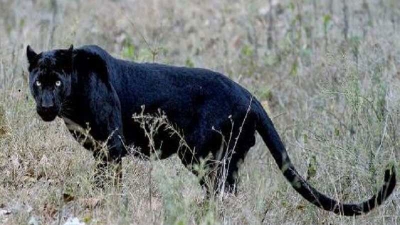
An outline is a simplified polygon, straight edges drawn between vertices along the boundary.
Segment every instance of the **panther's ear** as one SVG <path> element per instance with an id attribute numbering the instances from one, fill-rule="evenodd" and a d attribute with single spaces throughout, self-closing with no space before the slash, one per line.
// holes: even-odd
<path id="1" fill-rule="evenodd" d="M 68 70 L 72 70 L 73 66 L 73 50 L 74 48 L 72 44 L 71 45 L 67 50 L 66 50 L 64 62 L 65 64 L 64 63 L 64 68 Z"/>
<path id="2" fill-rule="evenodd" d="M 28 61 L 30 65 L 33 65 L 34 64 L 36 59 L 38 55 L 30 46 L 30 45 L 27 46 L 27 50 L 26 52 Z"/>
<path id="3" fill-rule="evenodd" d="M 68 53 L 72 54 L 73 50 L 73 48 L 74 48 L 72 44 L 71 44 L 68 50 Z"/>

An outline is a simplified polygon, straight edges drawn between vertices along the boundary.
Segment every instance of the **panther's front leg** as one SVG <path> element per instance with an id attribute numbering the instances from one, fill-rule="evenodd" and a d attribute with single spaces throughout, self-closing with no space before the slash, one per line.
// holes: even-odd
<path id="1" fill-rule="evenodd" d="M 96 167 L 94 177 L 96 186 L 99 187 L 104 188 L 104 183 L 112 179 L 115 186 L 119 186 L 121 184 L 122 174 L 122 157 L 126 152 L 123 141 L 124 141 L 121 130 L 123 124 L 115 123 L 117 121 L 104 121 L 104 124 L 97 124 L 96 128 L 100 128 L 106 126 L 111 128 L 103 131 L 101 137 L 96 139 L 100 139 L 100 144 L 97 144 L 97 147 L 93 149 L 93 155 L 96 161 Z M 116 112 L 112 112 L 112 114 L 116 114 Z M 95 130 L 92 131 L 95 133 Z"/>
<path id="2" fill-rule="evenodd" d="M 97 121 L 88 122 L 83 126 L 78 125 L 69 118 L 63 117 L 66 125 L 74 138 L 88 150 L 92 152 L 96 161 L 95 180 L 96 187 L 104 187 L 104 180 L 110 176 L 114 177 L 114 184 L 119 184 L 122 177 L 122 157 L 125 152 L 125 149 L 123 143 L 123 138 L 118 128 L 122 126 L 116 126 L 115 122 L 104 120 L 103 122 Z M 114 131 L 108 129 L 104 130 L 99 128 L 106 127 L 111 124 L 115 124 L 110 127 L 115 127 Z"/>
<path id="3" fill-rule="evenodd" d="M 100 134 L 101 138 L 99 138 L 102 144 L 98 148 L 94 149 L 93 154 L 95 158 L 96 162 L 95 180 L 97 187 L 104 187 L 104 182 L 110 178 L 114 180 L 114 185 L 119 185 L 121 181 L 122 177 L 122 157 L 126 154 L 126 150 L 124 146 L 124 139 L 122 133 L 122 125 L 119 119 L 114 119 L 116 118 L 121 118 L 115 114 L 119 114 L 117 110 L 113 110 L 109 112 L 103 112 L 106 113 L 102 115 L 111 114 L 108 118 L 114 118 L 109 120 L 104 120 L 104 123 L 97 124 L 96 127 L 101 130 Z M 109 129 L 102 129 L 103 127 L 107 127 Z"/>
<path id="4" fill-rule="evenodd" d="M 123 128 L 120 102 L 118 96 L 112 86 L 99 79 L 92 79 L 88 82 L 90 87 L 85 95 L 89 97 L 89 104 L 87 104 L 87 110 L 88 114 L 85 116 L 89 122 L 88 127 L 92 136 L 100 145 L 93 149 L 93 153 L 97 164 L 95 174 L 95 181 L 97 186 L 104 187 L 104 181 L 110 178 L 114 179 L 114 184 L 119 184 L 122 177 L 122 158 L 126 153 L 123 134 Z"/>
<path id="5" fill-rule="evenodd" d="M 122 177 L 122 159 L 121 157 L 105 159 L 104 156 L 100 155 L 98 151 L 94 152 L 94 154 L 96 161 L 96 167 L 94 177 L 94 179 L 96 187 L 103 188 L 106 181 L 110 180 L 110 178 L 113 179 L 113 184 L 118 187 L 121 185 Z"/>

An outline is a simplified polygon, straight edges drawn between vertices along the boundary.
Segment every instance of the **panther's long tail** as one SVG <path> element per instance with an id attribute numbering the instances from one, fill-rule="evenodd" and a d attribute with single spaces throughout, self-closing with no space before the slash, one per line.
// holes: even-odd
<path id="1" fill-rule="evenodd" d="M 384 184 L 378 193 L 377 193 L 368 200 L 358 204 L 344 204 L 328 197 L 315 189 L 303 178 L 299 175 L 294 166 L 290 160 L 286 150 L 272 122 L 264 110 L 260 108 L 259 113 L 260 122 L 257 127 L 257 131 L 259 132 L 270 151 L 273 157 L 286 178 L 291 184 L 294 189 L 302 196 L 310 202 L 318 207 L 328 211 L 331 211 L 337 214 L 348 216 L 359 215 L 370 211 L 377 206 L 381 205 L 390 195 L 393 191 L 395 187 L 396 181 L 395 169 L 394 166 L 385 171 Z"/>

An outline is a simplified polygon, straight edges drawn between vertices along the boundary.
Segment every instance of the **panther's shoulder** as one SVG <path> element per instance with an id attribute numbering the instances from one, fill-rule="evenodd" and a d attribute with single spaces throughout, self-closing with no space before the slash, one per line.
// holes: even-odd
<path id="1" fill-rule="evenodd" d="M 85 45 L 74 49 L 74 53 L 75 55 L 84 56 L 96 56 L 104 58 L 108 57 L 112 57 L 111 56 L 107 51 L 100 47 L 96 45 Z"/>
<path id="2" fill-rule="evenodd" d="M 106 51 L 100 47 L 95 45 L 87 45 L 80 47 L 73 50 L 73 66 L 80 76 L 81 75 L 93 73 L 97 74 L 101 80 L 106 81 L 108 80 L 108 70 L 109 64 L 112 60 L 112 56 Z"/>

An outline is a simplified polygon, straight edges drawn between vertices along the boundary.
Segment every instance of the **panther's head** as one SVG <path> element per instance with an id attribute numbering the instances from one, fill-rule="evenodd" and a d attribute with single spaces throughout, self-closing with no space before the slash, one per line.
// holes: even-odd
<path id="1" fill-rule="evenodd" d="M 29 73 L 29 86 L 36 103 L 36 108 L 37 112 L 44 121 L 53 121 L 62 111 L 67 98 L 71 95 L 71 75 L 73 71 L 73 45 L 68 49 L 62 49 L 43 52 L 38 54 L 29 46 L 27 46 L 27 57 L 29 65 L 28 69 Z"/>

